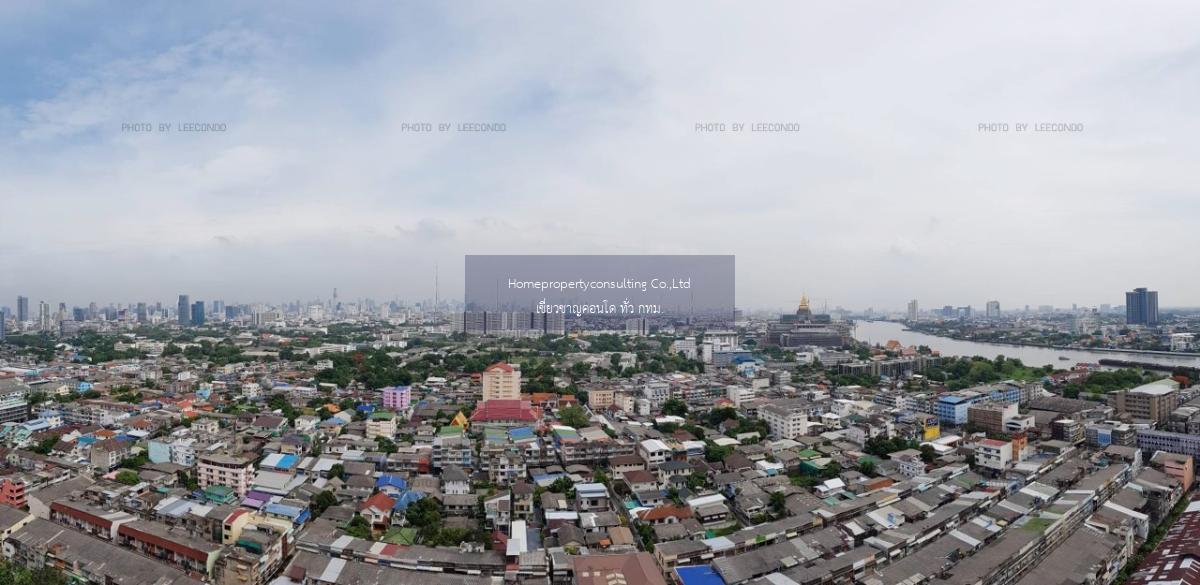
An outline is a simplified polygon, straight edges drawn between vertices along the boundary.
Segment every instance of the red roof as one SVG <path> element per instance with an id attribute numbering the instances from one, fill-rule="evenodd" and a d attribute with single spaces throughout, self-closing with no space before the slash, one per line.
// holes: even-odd
<path id="1" fill-rule="evenodd" d="M 395 500 L 383 492 L 378 492 L 368 498 L 360 504 L 358 510 L 363 510 L 369 508 L 373 508 L 385 512 L 390 512 L 395 504 Z"/>
<path id="2" fill-rule="evenodd" d="M 487 367 L 484 371 L 495 371 L 499 370 L 508 373 L 510 373 L 514 371 L 511 365 L 507 363 L 503 362 L 498 362 Z"/>
<path id="3" fill-rule="evenodd" d="M 538 419 L 532 408 L 531 402 L 527 400 L 489 400 L 479 404 L 470 417 L 470 421 L 519 421 L 532 422 Z"/>
<path id="4" fill-rule="evenodd" d="M 690 508 L 681 506 L 664 505 L 649 510 L 645 510 L 637 514 L 642 521 L 649 522 L 674 517 L 681 519 L 691 518 L 693 515 Z"/>

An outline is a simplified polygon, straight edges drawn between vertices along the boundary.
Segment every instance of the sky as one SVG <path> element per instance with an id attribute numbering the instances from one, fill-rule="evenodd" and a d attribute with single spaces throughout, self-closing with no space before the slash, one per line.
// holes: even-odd
<path id="1" fill-rule="evenodd" d="M 176 295 L 240 302 L 327 298 L 336 286 L 342 298 L 419 299 L 433 296 L 435 266 L 443 298 L 462 296 L 464 254 L 735 254 L 738 304 L 746 308 L 794 307 L 802 293 L 827 306 L 901 309 L 910 298 L 923 305 L 1118 305 L 1135 285 L 1159 290 L 1162 306 L 1200 306 L 1195 260 L 1200 201 L 1194 169 L 1200 157 L 1200 4 L 1194 2 L 922 3 L 556 2 L 244 2 L 111 4 L 9 0 L 0 8 L 0 306 L 14 306 L 17 294 L 54 303 L 173 301 Z M 504 132 L 458 132 L 459 123 L 503 124 Z M 1073 124 L 1078 132 L 1033 132 L 1037 123 Z M 180 132 L 180 124 L 218 124 L 220 132 Z M 785 132 L 750 132 L 755 123 L 790 124 Z M 1008 131 L 981 131 L 986 123 L 1008 123 Z M 724 124 L 724 131 L 698 131 L 704 123 Z"/>

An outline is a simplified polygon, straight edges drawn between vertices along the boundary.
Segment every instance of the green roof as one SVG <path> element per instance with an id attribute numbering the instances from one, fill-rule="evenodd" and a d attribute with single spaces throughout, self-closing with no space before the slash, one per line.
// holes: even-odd
<path id="1" fill-rule="evenodd" d="M 233 488 L 222 485 L 211 485 L 203 489 L 205 498 L 214 502 L 226 503 L 235 500 L 237 495 Z"/>
<path id="2" fill-rule="evenodd" d="M 463 431 L 463 428 L 458 426 L 452 425 L 444 425 L 438 429 L 438 436 L 450 436 L 461 435 Z"/>
<path id="3" fill-rule="evenodd" d="M 416 540 L 418 533 L 417 529 L 407 528 L 392 528 L 380 539 L 384 542 L 397 545 L 412 545 L 416 544 Z"/>

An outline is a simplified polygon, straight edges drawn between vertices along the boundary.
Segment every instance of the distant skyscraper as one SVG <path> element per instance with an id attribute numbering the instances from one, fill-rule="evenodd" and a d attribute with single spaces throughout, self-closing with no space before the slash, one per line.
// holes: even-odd
<path id="1" fill-rule="evenodd" d="M 986 307 L 986 318 L 1000 318 L 1000 305 L 998 301 L 993 300 L 987 302 Z"/>
<path id="2" fill-rule="evenodd" d="M 205 324 L 205 306 L 203 301 L 197 301 L 192 305 L 191 316 L 191 325 L 198 326 Z"/>
<path id="3" fill-rule="evenodd" d="M 49 332 L 52 330 L 51 309 L 49 304 L 44 301 L 39 301 L 38 321 L 39 325 L 39 330 L 43 332 Z"/>
<path id="4" fill-rule="evenodd" d="M 29 320 L 29 301 L 28 297 L 22 296 L 18 296 L 17 301 L 17 322 L 25 322 Z"/>
<path id="5" fill-rule="evenodd" d="M 179 295 L 178 302 L 178 321 L 180 326 L 185 327 L 190 326 L 192 322 L 191 317 L 191 307 L 190 300 L 188 295 Z"/>
<path id="6" fill-rule="evenodd" d="M 138 322 L 143 323 L 148 322 L 148 308 L 146 302 L 138 302 L 136 312 Z"/>
<path id="7" fill-rule="evenodd" d="M 907 306 L 907 316 L 908 320 L 913 321 L 917 320 L 918 310 L 918 301 L 915 299 L 910 300 Z"/>
<path id="8" fill-rule="evenodd" d="M 5 328 L 6 324 L 5 319 L 5 315 L 3 311 L 0 311 L 0 341 L 5 340 L 6 336 L 6 332 Z"/>
<path id="9" fill-rule="evenodd" d="M 1157 326 L 1159 322 L 1158 299 L 1158 292 L 1146 290 L 1143 286 L 1126 293 L 1126 316 L 1127 324 L 1134 325 Z"/>

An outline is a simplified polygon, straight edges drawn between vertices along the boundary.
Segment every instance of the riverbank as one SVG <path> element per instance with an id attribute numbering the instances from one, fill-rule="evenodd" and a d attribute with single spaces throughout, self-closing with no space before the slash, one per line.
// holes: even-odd
<path id="1" fill-rule="evenodd" d="M 879 320 L 873 321 L 860 320 L 856 322 L 852 332 L 854 339 L 864 343 L 882 345 L 893 339 L 905 346 L 926 346 L 945 356 L 973 357 L 978 356 L 993 358 L 999 355 L 1020 360 L 1027 366 L 1049 366 L 1059 369 L 1079 363 L 1095 364 L 1104 359 L 1121 359 L 1195 368 L 1200 368 L 1200 355 L 1169 352 L 1165 354 L 1106 349 L 1101 351 L 1091 349 L 1057 348 L 1044 345 L 973 341 L 941 335 L 935 335 L 908 328 L 900 322 Z"/>
<path id="2" fill-rule="evenodd" d="M 965 342 L 1004 346 L 1060 350 L 1136 354 L 1187 357 L 1200 357 L 1200 352 L 1176 352 L 1170 351 L 1095 347 L 1052 345 L 975 339 L 963 336 L 942 334 L 938 332 L 919 329 L 913 329 L 903 324 L 903 322 L 887 321 L 887 322 L 900 324 L 905 332 L 906 331 L 942 338 Z"/>

